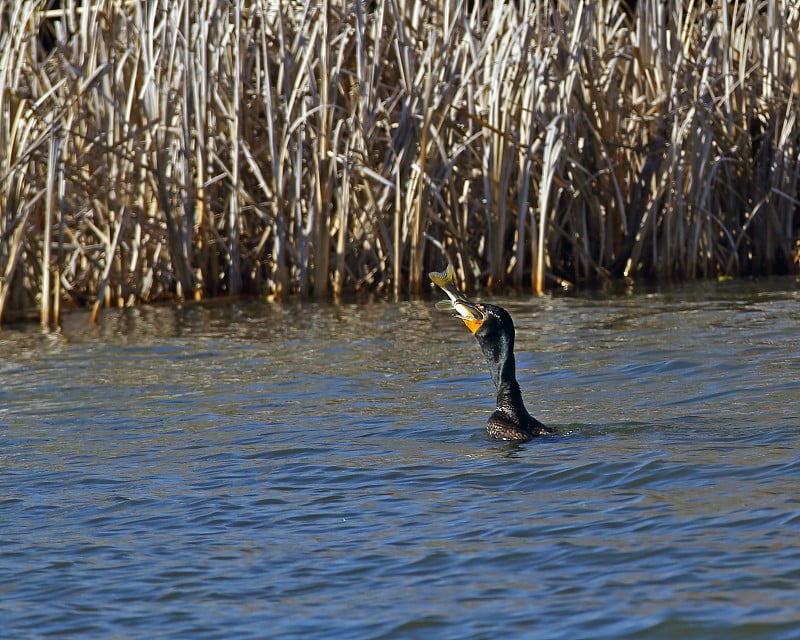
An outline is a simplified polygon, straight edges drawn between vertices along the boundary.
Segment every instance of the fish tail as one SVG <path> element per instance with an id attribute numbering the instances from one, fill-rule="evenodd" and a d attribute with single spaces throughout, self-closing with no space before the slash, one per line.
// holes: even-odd
<path id="1" fill-rule="evenodd" d="M 454 304 L 460 301 L 470 302 L 468 298 L 456 288 L 454 281 L 454 270 L 451 264 L 448 264 L 445 270 L 441 272 L 430 272 L 429 277 L 433 282 L 445 292 L 450 299 L 450 303 Z M 444 304 L 438 308 L 445 309 Z"/>
<path id="2" fill-rule="evenodd" d="M 448 263 L 446 269 L 441 272 L 430 272 L 429 277 L 436 285 L 443 289 L 446 289 L 448 284 L 452 283 L 454 279 L 454 271 L 451 264 Z"/>

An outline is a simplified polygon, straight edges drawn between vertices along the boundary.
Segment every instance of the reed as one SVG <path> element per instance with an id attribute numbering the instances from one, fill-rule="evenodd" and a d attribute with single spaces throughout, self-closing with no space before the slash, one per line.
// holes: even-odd
<path id="1" fill-rule="evenodd" d="M 464 288 L 515 286 L 540 292 L 549 285 L 589 285 L 622 278 L 679 279 L 797 271 L 800 239 L 800 128 L 798 124 L 800 10 L 795 2 L 578 1 L 380 0 L 374 2 L 277 0 L 0 0 L 0 256 L 0 318 L 35 310 L 48 327 L 65 301 L 98 308 L 171 298 L 237 294 L 336 296 L 354 291 L 418 292 L 425 272 L 451 261 Z"/>

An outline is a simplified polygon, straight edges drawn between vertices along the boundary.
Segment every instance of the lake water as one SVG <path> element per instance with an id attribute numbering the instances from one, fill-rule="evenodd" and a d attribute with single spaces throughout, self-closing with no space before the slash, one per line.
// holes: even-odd
<path id="1" fill-rule="evenodd" d="M 511 311 L 517 326 L 518 375 L 529 410 L 561 435 L 516 446 L 488 440 L 484 428 L 495 393 L 475 340 L 461 323 L 433 309 L 433 300 L 338 305 L 243 302 L 103 311 L 96 328 L 81 311 L 67 315 L 62 333 L 43 336 L 35 327 L 3 329 L 0 343 L 0 636 L 11 638 L 578 638 L 800 638 L 800 294 L 793 280 L 705 283 L 650 294 L 490 299 Z"/>

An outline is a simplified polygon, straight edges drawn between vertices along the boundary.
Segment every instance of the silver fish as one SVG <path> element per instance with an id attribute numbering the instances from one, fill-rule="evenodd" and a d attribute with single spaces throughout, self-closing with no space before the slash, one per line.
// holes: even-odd
<path id="1" fill-rule="evenodd" d="M 443 272 L 429 272 L 429 278 L 448 295 L 448 300 L 438 301 L 435 306 L 438 310 L 453 311 L 453 316 L 462 320 L 474 334 L 484 321 L 484 315 L 480 304 L 475 304 L 455 287 L 454 280 L 454 270 L 449 263 Z"/>

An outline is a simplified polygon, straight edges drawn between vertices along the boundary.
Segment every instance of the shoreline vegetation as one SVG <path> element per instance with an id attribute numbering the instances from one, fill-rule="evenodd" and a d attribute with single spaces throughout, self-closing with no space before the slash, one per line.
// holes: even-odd
<path id="1" fill-rule="evenodd" d="M 626 279 L 674 280 L 797 272 L 800 255 L 800 8 L 795 2 L 640 0 L 610 1 L 352 0 L 0 0 L 0 320 L 36 311 L 44 328 L 57 324 L 62 305 L 101 306 L 243 294 L 330 297 L 364 291 L 419 294 L 429 272 L 452 262 L 462 289 L 512 287 L 537 293 L 554 286 L 591 286 Z"/>

